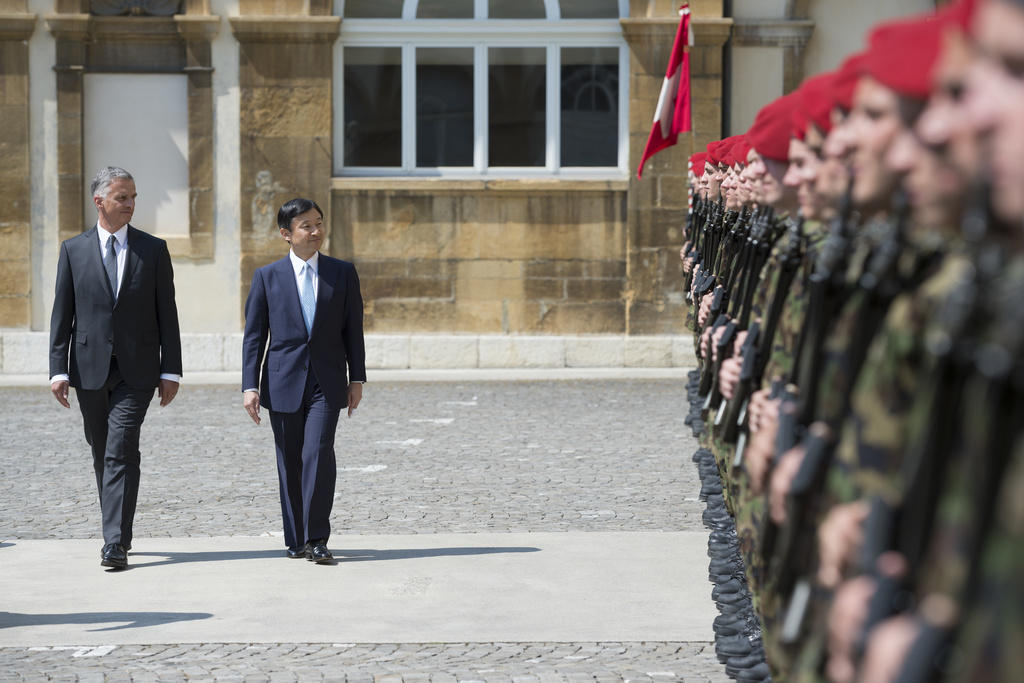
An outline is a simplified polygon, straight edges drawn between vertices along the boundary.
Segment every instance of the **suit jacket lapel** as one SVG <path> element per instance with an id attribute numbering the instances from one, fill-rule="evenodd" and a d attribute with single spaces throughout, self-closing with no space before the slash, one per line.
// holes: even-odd
<path id="1" fill-rule="evenodd" d="M 87 252 L 86 258 L 88 263 L 92 264 L 93 276 L 103 282 L 101 286 L 110 298 L 112 306 L 115 301 L 114 293 L 107 277 L 105 266 L 103 262 L 103 257 L 99 248 L 98 226 L 94 224 L 92 228 L 84 233 Z"/>
<path id="2" fill-rule="evenodd" d="M 296 280 L 296 276 L 291 261 L 290 256 L 286 256 L 277 262 L 280 277 L 284 280 L 284 289 L 283 296 L 286 298 L 292 298 L 294 304 L 286 306 L 290 316 L 293 320 L 293 323 L 300 329 L 305 330 L 305 323 L 303 319 L 301 301 Z"/>
<path id="3" fill-rule="evenodd" d="M 137 230 L 129 224 L 126 237 L 125 250 L 125 264 L 119 292 L 125 292 L 135 273 L 135 269 L 141 261 L 135 251 L 138 247 L 138 240 L 133 239 L 133 233 Z M 121 299 L 119 295 L 115 301 L 115 309 Z"/>
<path id="4" fill-rule="evenodd" d="M 319 263 L 317 296 L 315 312 L 311 335 L 316 331 L 324 315 L 323 311 L 327 308 L 334 295 L 335 288 L 337 283 L 338 270 L 333 267 L 333 263 L 325 259 L 322 254 L 318 258 Z"/>

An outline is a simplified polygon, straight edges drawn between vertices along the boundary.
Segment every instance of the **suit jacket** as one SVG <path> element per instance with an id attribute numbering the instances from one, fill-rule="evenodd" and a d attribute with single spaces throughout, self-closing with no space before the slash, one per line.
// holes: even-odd
<path id="1" fill-rule="evenodd" d="M 100 389 L 107 380 L 111 356 L 116 354 L 121 375 L 128 385 L 141 390 L 156 388 L 161 373 L 182 374 L 181 347 L 171 261 L 166 242 L 128 225 L 124 271 L 116 303 L 103 265 L 96 226 L 61 244 L 57 271 L 55 296 L 51 319 L 49 364 L 51 376 L 68 373 L 71 386 L 88 390 Z"/>
<path id="2" fill-rule="evenodd" d="M 243 388 L 259 387 L 261 405 L 270 410 L 289 413 L 300 409 L 308 373 L 311 368 L 330 407 L 340 409 L 347 406 L 346 363 L 351 381 L 366 381 L 365 352 L 363 333 L 363 306 L 357 273 L 353 264 L 321 254 L 318 258 L 318 284 L 315 314 L 311 332 L 307 334 L 293 267 L 288 256 L 255 271 L 245 309 L 245 329 L 243 341 Z"/>

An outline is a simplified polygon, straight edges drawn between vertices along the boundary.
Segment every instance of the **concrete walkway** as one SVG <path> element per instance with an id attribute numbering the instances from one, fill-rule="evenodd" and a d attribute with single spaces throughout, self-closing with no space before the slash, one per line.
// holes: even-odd
<path id="1" fill-rule="evenodd" d="M 0 547 L 0 594 L 5 596 L 0 617 L 0 646 L 29 646 L 229 642 L 348 642 L 709 641 L 715 613 L 706 584 L 706 536 L 698 532 L 576 532 L 570 533 L 400 535 L 340 537 L 332 543 L 339 562 L 328 566 L 284 558 L 279 538 L 167 538 L 135 540 L 128 570 L 102 570 L 98 565 L 99 540 L 19 540 Z"/>

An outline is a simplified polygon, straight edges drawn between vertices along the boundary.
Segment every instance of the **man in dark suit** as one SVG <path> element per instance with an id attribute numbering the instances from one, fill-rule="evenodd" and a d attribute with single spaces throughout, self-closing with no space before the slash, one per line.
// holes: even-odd
<path id="1" fill-rule="evenodd" d="M 317 563 L 329 563 L 334 559 L 327 546 L 336 479 L 335 434 L 341 409 L 348 407 L 349 418 L 360 402 L 366 375 L 362 321 L 363 305 L 354 264 L 318 253 L 324 237 L 323 213 L 313 200 L 298 198 L 283 204 L 276 216 L 281 236 L 291 245 L 287 257 L 256 270 L 246 304 L 243 346 L 243 406 L 258 425 L 260 404 L 268 408 L 276 446 L 285 542 L 289 558 L 306 558 Z"/>
<path id="2" fill-rule="evenodd" d="M 96 225 L 61 244 L 51 322 L 49 362 L 52 392 L 60 404 L 69 409 L 69 385 L 75 388 L 83 419 L 86 439 L 91 448 L 102 513 L 104 544 L 101 554 L 101 565 L 118 569 L 127 566 L 140 476 L 139 431 L 156 388 L 164 407 L 175 397 L 182 372 L 181 349 L 171 261 L 166 242 L 128 225 L 135 208 L 136 190 L 132 176 L 122 168 L 106 167 L 92 180 L 91 191 L 98 216 Z"/>

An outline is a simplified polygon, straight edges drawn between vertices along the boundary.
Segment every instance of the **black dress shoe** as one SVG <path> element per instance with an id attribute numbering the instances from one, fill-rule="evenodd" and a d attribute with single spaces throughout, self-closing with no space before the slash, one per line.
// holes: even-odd
<path id="1" fill-rule="evenodd" d="M 307 555 L 307 547 L 308 546 L 304 545 L 297 548 L 287 548 L 286 553 L 287 557 L 291 559 L 304 559 Z"/>
<path id="2" fill-rule="evenodd" d="M 101 554 L 101 566 L 116 568 L 123 568 L 127 567 L 127 552 L 123 546 L 119 544 L 108 544 L 103 547 Z"/>
<path id="3" fill-rule="evenodd" d="M 306 555 L 307 559 L 317 564 L 321 564 L 333 562 L 334 558 L 333 556 L 323 541 L 310 541 L 306 547 Z"/>

